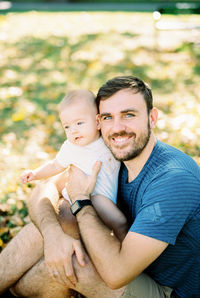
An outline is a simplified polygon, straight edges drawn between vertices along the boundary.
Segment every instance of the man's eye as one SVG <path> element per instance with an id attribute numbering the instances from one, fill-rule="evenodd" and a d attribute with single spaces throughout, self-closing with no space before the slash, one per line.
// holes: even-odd
<path id="1" fill-rule="evenodd" d="M 85 123 L 83 121 L 79 121 L 78 123 L 77 121 L 77 125 L 81 125 Z"/>
<path id="2" fill-rule="evenodd" d="M 129 113 L 124 116 L 127 118 L 131 118 L 135 116 L 134 114 Z"/>
<path id="3" fill-rule="evenodd" d="M 103 115 L 102 120 L 111 120 L 113 118 L 110 116 L 104 116 Z"/>

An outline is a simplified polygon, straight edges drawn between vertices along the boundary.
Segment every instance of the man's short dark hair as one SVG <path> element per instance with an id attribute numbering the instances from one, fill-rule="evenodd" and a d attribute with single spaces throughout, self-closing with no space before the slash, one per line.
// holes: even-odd
<path id="1" fill-rule="evenodd" d="M 128 89 L 132 91 L 134 92 L 132 93 L 141 93 L 143 96 L 146 103 L 147 109 L 148 114 L 153 107 L 153 99 L 152 92 L 149 86 L 144 82 L 138 78 L 137 77 L 129 76 L 119 76 L 117 77 L 112 78 L 114 79 L 108 80 L 99 90 L 96 99 L 97 106 L 99 109 L 99 105 L 101 100 L 105 100 L 117 92 L 124 89 Z"/>

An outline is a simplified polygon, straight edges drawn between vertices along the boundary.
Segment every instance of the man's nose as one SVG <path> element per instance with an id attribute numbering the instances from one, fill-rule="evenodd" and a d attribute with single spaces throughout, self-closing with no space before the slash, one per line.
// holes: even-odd
<path id="1" fill-rule="evenodd" d="M 123 122 L 121 122 L 123 121 L 119 119 L 115 119 L 113 122 L 112 130 L 113 132 L 117 132 L 124 131 L 125 130 L 125 126 Z"/>

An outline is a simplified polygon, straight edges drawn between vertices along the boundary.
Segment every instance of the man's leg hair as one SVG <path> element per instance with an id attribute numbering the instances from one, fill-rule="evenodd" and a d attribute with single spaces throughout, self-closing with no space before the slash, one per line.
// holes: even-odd
<path id="1" fill-rule="evenodd" d="M 53 280 L 48 273 L 43 257 L 43 239 L 37 228 L 31 223 L 27 225 L 13 238 L 0 255 L 0 293 L 2 293 L 14 284 L 15 284 L 10 291 L 15 295 L 21 297 L 38 297 L 51 298 L 55 297 L 60 298 L 64 298 L 71 297 L 70 289 L 63 285 Z M 74 258 L 74 264 L 78 280 L 78 285 L 73 289 L 83 294 L 84 296 L 96 298 L 119 297 L 121 296 L 121 290 L 113 290 L 109 289 L 100 277 L 86 254 L 87 265 L 84 268 L 79 266 Z M 77 229 L 77 225 L 65 201 L 61 201 L 60 207 L 59 218 L 63 230 L 72 236 L 79 239 L 79 233 Z"/>
<path id="2" fill-rule="evenodd" d="M 38 262 L 27 271 L 17 282 L 11 289 L 11 293 L 16 296 L 21 297 L 45 297 L 52 298 L 56 297 L 59 298 L 66 297 L 71 297 L 71 291 L 68 287 L 57 282 L 50 276 L 46 267 L 45 262 L 43 256 L 43 240 L 41 236 L 42 242 L 42 254 L 40 257 Z M 62 227 L 64 232 L 77 239 L 79 238 L 79 233 L 77 228 L 77 224 L 69 209 L 68 203 L 61 199 L 60 203 L 59 214 L 58 219 Z M 34 243 L 35 249 L 39 243 Z M 39 234 L 40 235 L 39 231 L 33 226 Z"/>
<path id="3" fill-rule="evenodd" d="M 0 295 L 3 293 L 13 285 L 34 265 L 43 257 L 43 239 L 40 233 L 33 223 L 25 225 L 21 230 L 7 245 L 0 254 Z M 61 208 L 60 216 L 62 224 L 65 221 L 63 225 L 63 230 L 71 235 L 74 235 L 77 239 L 79 234 L 77 231 L 77 224 L 72 225 L 72 220 L 69 219 L 69 225 L 67 225 L 66 220 L 66 211 L 68 208 L 63 204 L 64 208 Z M 31 194 L 37 197 L 38 193 L 39 187 L 36 186 Z"/>
<path id="4" fill-rule="evenodd" d="M 31 268 L 18 282 L 13 289 L 13 293 L 20 297 L 43 298 L 67 298 L 71 297 L 70 289 L 65 286 L 53 281 L 51 277 L 49 276 L 43 260 L 42 260 Z M 124 290 L 123 288 L 116 290 L 112 290 L 105 284 L 96 271 L 92 263 L 87 255 L 85 255 L 86 265 L 85 267 L 81 267 L 76 261 L 75 257 L 73 257 L 73 261 L 78 282 L 74 288 L 72 289 L 88 298 L 120 298 Z"/>
<path id="5" fill-rule="evenodd" d="M 14 284 L 17 280 L 39 260 L 43 255 L 43 239 L 37 228 L 31 223 L 23 227 L 21 231 L 11 240 L 3 250 L 0 255 L 0 294 L 1 294 Z"/>
<path id="6" fill-rule="evenodd" d="M 23 297 L 40 298 L 44 297 L 59 298 L 64 297 L 66 298 L 71 297 L 70 290 L 70 289 L 63 285 L 55 281 L 48 273 L 48 271 L 43 258 L 41 260 L 25 273 L 21 279 L 11 288 L 11 293 L 16 296 L 19 297 Z"/>

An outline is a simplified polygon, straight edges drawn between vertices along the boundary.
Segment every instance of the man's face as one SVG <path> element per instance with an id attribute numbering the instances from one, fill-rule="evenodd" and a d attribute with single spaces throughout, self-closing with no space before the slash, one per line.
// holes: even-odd
<path id="1" fill-rule="evenodd" d="M 122 161 L 127 161 L 133 159 L 141 153 L 148 143 L 151 133 L 149 118 L 145 101 L 142 94 L 138 93 L 134 94 L 133 92 L 127 89 L 124 89 L 119 91 L 107 99 L 100 101 L 100 107 L 99 105 L 100 114 L 99 118 L 102 135 L 105 143 L 111 151 L 117 160 Z"/>

